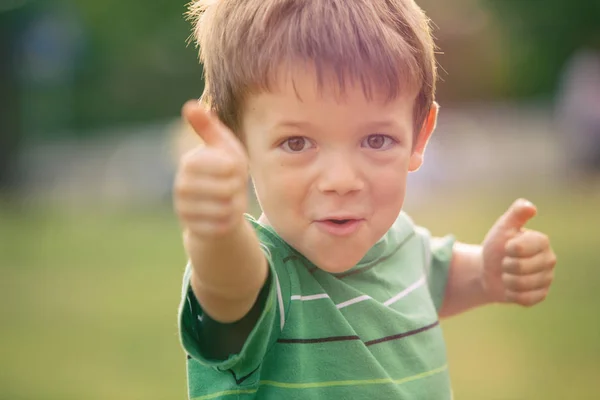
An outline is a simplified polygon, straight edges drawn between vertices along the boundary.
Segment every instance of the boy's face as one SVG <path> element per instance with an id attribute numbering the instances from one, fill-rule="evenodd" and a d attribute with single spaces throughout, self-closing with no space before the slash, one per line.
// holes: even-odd
<path id="1" fill-rule="evenodd" d="M 413 141 L 413 112 L 414 96 L 408 95 L 386 103 L 374 96 L 374 100 L 368 101 L 360 86 L 347 86 L 343 96 L 336 95 L 333 87 L 318 91 L 315 76 L 309 72 L 298 71 L 294 76 L 294 85 L 291 80 L 279 83 L 277 90 L 250 96 L 245 103 L 242 127 L 249 156 L 251 173 L 258 198 L 266 219 L 282 238 L 321 269 L 335 273 L 344 272 L 359 262 L 366 253 L 389 229 L 401 210 L 405 196 L 407 173 L 419 168 L 426 143 L 434 127 L 438 109 L 434 106 L 415 144 Z"/>

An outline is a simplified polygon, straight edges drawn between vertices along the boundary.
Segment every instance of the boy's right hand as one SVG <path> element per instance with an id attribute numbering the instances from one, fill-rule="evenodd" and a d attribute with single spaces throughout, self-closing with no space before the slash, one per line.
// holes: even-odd
<path id="1" fill-rule="evenodd" d="M 247 204 L 248 160 L 244 147 L 234 134 L 215 117 L 209 114 L 198 101 L 188 101 L 183 108 L 181 113 L 205 144 L 183 156 L 179 165 L 174 184 L 174 200 L 176 212 L 187 233 L 205 240 L 215 239 L 226 235 L 243 221 L 243 215 L 246 210 Z"/>

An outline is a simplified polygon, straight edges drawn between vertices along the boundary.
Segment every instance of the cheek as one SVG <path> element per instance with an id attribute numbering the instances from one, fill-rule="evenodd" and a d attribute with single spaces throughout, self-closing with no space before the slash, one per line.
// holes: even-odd
<path id="1" fill-rule="evenodd" d="M 392 209 L 397 209 L 401 208 L 404 198 L 406 187 L 406 182 L 407 174 L 395 173 L 390 174 L 381 174 L 371 183 L 372 192 L 371 194 L 373 203 L 379 208 Z"/>
<path id="2" fill-rule="evenodd" d="M 254 181 L 257 194 L 266 214 L 273 210 L 292 209 L 297 209 L 303 200 L 303 195 L 307 193 L 308 188 L 306 183 L 305 174 L 295 172 L 274 164 L 271 166 L 267 165 L 263 165 L 260 171 L 254 171 Z"/>

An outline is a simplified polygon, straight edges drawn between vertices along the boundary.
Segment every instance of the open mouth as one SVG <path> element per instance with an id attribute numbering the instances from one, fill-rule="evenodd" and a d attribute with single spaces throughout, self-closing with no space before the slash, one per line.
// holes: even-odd
<path id="1" fill-rule="evenodd" d="M 338 225 L 342 225 L 352 221 L 354 220 L 348 219 L 329 219 L 325 221 L 327 221 Z"/>
<path id="2" fill-rule="evenodd" d="M 361 219 L 338 219 L 335 218 L 331 219 L 324 219 L 316 222 L 318 227 L 323 231 L 329 234 L 337 236 L 347 236 L 352 234 L 357 231 L 362 224 L 363 220 Z"/>

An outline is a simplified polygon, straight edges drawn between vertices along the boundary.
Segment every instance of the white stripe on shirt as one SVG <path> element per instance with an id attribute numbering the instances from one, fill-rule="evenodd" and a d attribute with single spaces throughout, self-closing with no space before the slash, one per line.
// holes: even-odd
<path id="1" fill-rule="evenodd" d="M 275 279 L 277 292 L 278 303 L 280 311 L 280 327 L 282 331 L 284 327 L 285 318 L 285 314 L 283 301 L 281 289 L 277 274 L 273 274 L 275 275 Z"/>
<path id="2" fill-rule="evenodd" d="M 295 295 L 291 296 L 291 300 L 307 301 L 320 299 L 329 298 L 329 295 L 325 293 L 321 293 L 323 294 L 307 295 L 308 296 Z"/>
<path id="3" fill-rule="evenodd" d="M 408 287 L 398 294 L 383 303 L 385 306 L 389 306 L 394 303 L 398 301 L 420 287 L 425 283 L 425 275 L 417 281 Z M 319 294 L 311 295 L 304 296 L 300 295 L 295 295 L 291 296 L 291 300 L 302 301 L 307 301 L 330 298 L 328 294 L 324 293 Z M 337 303 L 336 308 L 341 309 L 360 302 L 372 299 L 369 295 L 362 295 L 357 297 L 338 304 Z M 280 292 L 278 289 L 278 296 Z"/>
<path id="4" fill-rule="evenodd" d="M 357 297 L 338 304 L 335 306 L 339 309 L 367 300 L 371 299 L 371 297 L 367 295 L 363 295 L 358 297 Z"/>
<path id="5" fill-rule="evenodd" d="M 424 284 L 425 282 L 425 276 L 424 276 L 410 286 L 405 289 L 401 292 L 383 303 L 385 306 L 389 306 L 394 303 L 401 299 Z"/>

